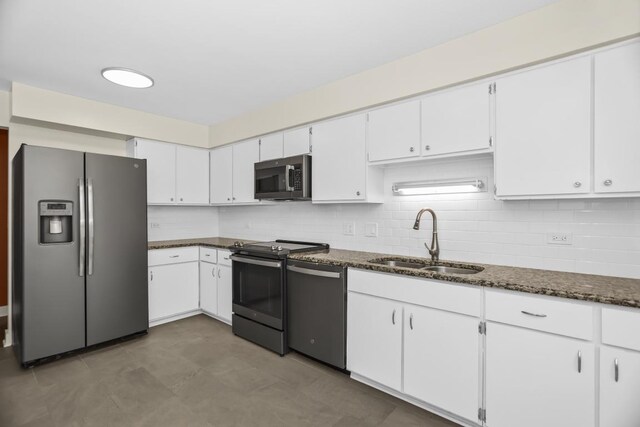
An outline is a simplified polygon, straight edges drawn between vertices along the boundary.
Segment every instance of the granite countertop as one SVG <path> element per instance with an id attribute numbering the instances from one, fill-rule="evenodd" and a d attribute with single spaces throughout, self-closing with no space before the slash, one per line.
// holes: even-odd
<path id="1" fill-rule="evenodd" d="M 640 308 L 640 279 L 635 279 L 594 275 L 505 266 L 442 261 L 438 263 L 453 266 L 473 266 L 484 269 L 481 272 L 469 275 L 453 274 L 443 274 L 430 271 L 398 267 L 392 267 L 368 262 L 368 260 L 380 258 L 390 258 L 430 264 L 430 258 L 416 258 L 386 254 L 334 249 L 320 253 L 293 254 L 289 258 L 317 263 L 345 266 L 382 272 L 399 274 L 486 287 L 503 289 L 615 305 Z"/>
<path id="2" fill-rule="evenodd" d="M 252 241 L 243 239 L 219 237 L 210 237 L 206 238 L 188 239 L 175 240 L 153 241 L 148 242 L 148 250 L 158 249 L 162 249 L 182 247 L 197 246 L 213 247 L 216 248 L 226 249 L 233 245 L 235 241 L 240 241 L 244 243 L 252 242 Z"/>

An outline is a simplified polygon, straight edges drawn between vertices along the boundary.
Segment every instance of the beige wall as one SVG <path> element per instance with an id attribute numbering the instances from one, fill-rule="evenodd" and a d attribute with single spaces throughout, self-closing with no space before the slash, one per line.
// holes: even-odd
<path id="1" fill-rule="evenodd" d="M 209 134 L 211 147 L 239 140 L 404 98 L 458 83 L 477 79 L 627 38 L 640 34 L 640 0 L 565 0 L 393 62 L 354 75 L 288 98 L 276 103 L 211 127 Z"/>
<path id="2" fill-rule="evenodd" d="M 202 147 L 208 147 L 208 126 L 202 125 L 108 104 L 51 91 L 32 87 L 14 82 L 12 88 L 12 116 L 16 118 L 33 120 L 122 135 L 126 137 L 135 136 L 158 140 Z"/>

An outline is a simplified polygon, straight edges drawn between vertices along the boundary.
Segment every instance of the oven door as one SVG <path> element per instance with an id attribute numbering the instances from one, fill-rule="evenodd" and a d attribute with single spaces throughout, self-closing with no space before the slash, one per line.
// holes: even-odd
<path id="1" fill-rule="evenodd" d="M 284 262 L 280 260 L 267 259 L 247 256 L 232 255 L 233 310 L 235 314 L 279 330 L 283 330 L 284 290 Z"/>

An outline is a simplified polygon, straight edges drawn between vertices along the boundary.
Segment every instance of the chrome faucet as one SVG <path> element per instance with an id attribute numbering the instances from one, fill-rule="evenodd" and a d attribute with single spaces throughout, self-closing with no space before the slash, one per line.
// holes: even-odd
<path id="1" fill-rule="evenodd" d="M 435 212 L 429 208 L 423 208 L 418 212 L 413 228 L 415 230 L 419 230 L 421 217 L 424 212 L 429 212 L 432 216 L 433 221 L 432 230 L 432 238 L 431 247 L 429 248 L 425 242 L 425 247 L 427 248 L 433 262 L 437 262 L 439 259 L 439 254 L 440 252 L 438 240 L 437 219 Z"/>

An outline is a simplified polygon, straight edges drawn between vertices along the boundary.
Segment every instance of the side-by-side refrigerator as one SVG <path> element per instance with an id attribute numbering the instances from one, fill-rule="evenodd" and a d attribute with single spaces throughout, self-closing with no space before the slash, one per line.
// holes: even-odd
<path id="1" fill-rule="evenodd" d="M 32 146 L 23 144 L 13 160 L 13 251 L 12 304 L 13 338 L 19 361 L 26 366 L 40 359 L 146 331 L 148 324 L 146 160 Z"/>

